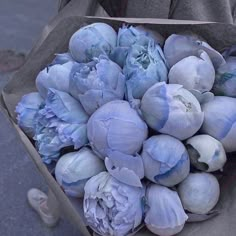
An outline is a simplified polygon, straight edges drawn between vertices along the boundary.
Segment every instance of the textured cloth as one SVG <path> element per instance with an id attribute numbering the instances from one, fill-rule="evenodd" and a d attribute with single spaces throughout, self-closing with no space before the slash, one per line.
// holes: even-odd
<path id="1" fill-rule="evenodd" d="M 235 23 L 236 15 L 236 0 L 98 0 L 102 6 L 103 6 L 110 16 L 120 16 L 133 17 L 156 18 L 189 20 L 210 21 L 228 23 Z"/>

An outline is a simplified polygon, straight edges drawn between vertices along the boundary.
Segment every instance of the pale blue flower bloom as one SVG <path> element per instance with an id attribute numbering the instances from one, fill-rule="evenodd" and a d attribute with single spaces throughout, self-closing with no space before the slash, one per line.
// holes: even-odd
<path id="1" fill-rule="evenodd" d="M 107 172 L 101 172 L 101 173 L 89 179 L 85 186 L 84 202 L 83 206 L 84 214 L 86 221 L 91 228 L 98 234 L 104 236 L 116 235 L 123 236 L 127 235 L 132 232 L 141 224 L 143 216 L 143 202 L 145 191 L 143 187 L 135 187 L 124 184 L 118 181 L 114 178 Z"/>
<path id="2" fill-rule="evenodd" d="M 189 173 L 190 169 L 190 162 L 188 154 L 186 149 L 182 142 L 175 138 L 171 136 L 167 135 L 156 135 L 148 139 L 144 142 L 141 157 L 142 155 L 144 165 L 145 177 L 152 181 L 152 182 L 167 186 L 167 187 L 171 187 L 179 183 L 185 179 Z"/>
<path id="3" fill-rule="evenodd" d="M 223 167 L 227 160 L 225 151 L 221 142 L 214 138 L 209 135 L 205 135 L 204 134 L 200 135 L 196 135 L 192 137 L 186 141 L 186 146 L 190 159 L 191 164 L 198 169 L 203 171 L 210 172 L 216 171 L 219 170 L 223 170 Z"/>
<path id="4" fill-rule="evenodd" d="M 35 131 L 34 122 L 35 116 L 38 111 L 42 105 L 43 103 L 43 99 L 38 92 L 33 92 L 23 96 L 20 101 L 17 105 L 16 107 L 17 119 L 19 127 L 26 133 L 26 135 L 30 137 L 31 138 L 35 135 Z"/>
<path id="5" fill-rule="evenodd" d="M 126 101 L 117 100 L 108 103 L 99 108 L 89 119 L 87 126 L 87 133 L 90 144 L 95 152 L 99 154 L 103 159 L 108 155 L 110 151 L 117 151 L 129 155 L 134 155 L 141 149 L 143 141 L 147 138 L 148 130 L 147 126 L 143 120 L 139 116 L 135 110 L 131 108 L 129 103 Z"/>
<path id="6" fill-rule="evenodd" d="M 169 65 L 169 67 L 171 67 L 179 61 L 186 57 L 191 56 L 196 56 L 198 55 L 198 51 L 201 50 L 205 51 L 209 56 L 216 70 L 220 65 L 221 65 L 225 63 L 225 61 L 222 55 L 210 46 L 208 43 L 201 40 L 197 37 L 192 35 L 182 35 L 172 34 L 166 39 L 164 47 L 164 54 Z"/>
<path id="7" fill-rule="evenodd" d="M 46 68 L 40 72 L 36 78 L 36 86 L 40 94 L 43 98 L 47 97 L 48 90 L 49 88 L 53 88 L 62 91 L 69 93 L 69 77 L 72 67 L 74 63 L 73 61 L 70 61 L 63 64 L 58 64 L 52 65 Z"/>
<path id="8" fill-rule="evenodd" d="M 112 27 L 107 24 L 103 23 L 95 23 L 88 25 L 79 29 L 78 31 L 73 34 L 70 40 L 69 45 L 69 49 L 72 56 L 77 62 L 87 62 L 91 61 L 94 57 L 98 57 L 102 54 L 109 55 L 116 45 L 117 35 L 115 31 Z"/>
<path id="9" fill-rule="evenodd" d="M 205 51 L 200 50 L 197 56 L 189 56 L 181 60 L 174 65 L 172 67 L 169 72 L 168 76 L 170 85 L 171 84 L 179 84 L 183 85 L 184 88 L 190 90 L 195 89 L 193 90 L 198 90 L 201 92 L 206 92 L 211 90 L 213 86 L 215 79 L 215 70 L 211 61 L 208 55 Z"/>
<path id="10" fill-rule="evenodd" d="M 123 27 L 119 28 L 117 39 L 117 46 L 112 52 L 110 56 L 111 59 L 123 68 L 124 65 L 128 54 L 129 49 L 133 44 L 144 46 L 148 44 L 149 40 L 154 40 L 156 44 L 160 44 L 160 46 L 162 46 L 164 42 L 164 38 L 158 33 L 149 29 L 145 28 L 141 26 L 135 26 L 137 27 L 130 26 L 128 27 L 124 25 Z"/>
<path id="11" fill-rule="evenodd" d="M 180 199 L 176 191 L 171 190 L 166 187 L 154 184 L 152 184 L 147 187 L 146 196 L 146 201 L 148 210 L 147 211 L 144 220 L 147 228 L 153 233 L 157 235 L 163 235 L 168 236 L 175 235 L 180 232 L 183 228 L 188 218 L 184 210 Z"/>
<path id="12" fill-rule="evenodd" d="M 214 175 L 207 173 L 190 173 L 188 177 L 178 186 L 178 192 L 182 203 L 184 208 L 185 209 L 190 212 L 196 214 L 208 214 L 214 207 L 217 203 L 219 199 L 220 195 L 220 187 L 217 179 Z"/>
<path id="13" fill-rule="evenodd" d="M 79 100 L 86 112 L 90 115 L 97 109 L 101 106 L 108 102 L 115 100 L 119 100 L 123 99 L 125 90 L 125 77 L 122 72 L 121 68 L 115 63 L 113 61 L 109 60 L 107 56 L 101 55 L 99 58 L 95 59 L 91 62 L 86 64 L 82 64 L 77 63 L 73 66 L 72 71 L 70 75 L 70 92 L 72 96 Z"/>
<path id="14" fill-rule="evenodd" d="M 184 89 L 182 85 L 174 84 L 167 84 L 163 82 L 161 83 L 157 83 L 150 88 L 144 95 L 141 102 L 141 111 L 144 118 L 148 125 L 153 129 L 162 133 L 171 135 L 181 140 L 187 139 L 195 134 L 200 128 L 202 124 L 204 116 L 199 103 L 195 96 L 191 94 L 188 90 Z"/>
<path id="15" fill-rule="evenodd" d="M 143 46 L 137 45 L 138 44 L 133 45 L 129 51 L 123 71 L 127 79 L 126 85 L 127 87 L 127 96 L 130 101 L 134 98 L 137 99 L 141 99 L 145 92 L 153 85 L 158 82 L 167 81 L 167 76 L 168 72 L 165 59 L 162 50 L 159 45 L 155 44 L 153 40 L 149 40 L 147 45 Z"/>
<path id="16" fill-rule="evenodd" d="M 80 151 L 68 153 L 60 157 L 60 158 L 56 165 L 55 171 L 55 175 L 56 179 L 60 186 L 64 189 L 65 193 L 69 196 L 76 197 L 83 197 L 84 193 L 84 187 L 86 182 L 92 177 L 96 175 L 105 170 L 105 166 L 103 161 L 99 158 L 87 147 L 84 147 L 79 150 Z"/>
<path id="17" fill-rule="evenodd" d="M 75 149 L 79 148 L 88 142 L 87 137 L 86 125 L 88 118 L 88 116 L 83 109 L 79 102 L 68 94 L 64 92 L 53 89 L 49 89 L 47 99 L 46 99 L 44 108 L 38 111 L 35 121 L 36 129 L 36 133 L 34 137 L 36 142 L 36 146 L 45 163 L 50 163 L 52 159 L 56 159 L 59 157 L 61 148 L 69 146 L 74 146 Z"/>
<path id="18" fill-rule="evenodd" d="M 208 134 L 220 141 L 224 147 L 226 152 L 231 152 L 236 151 L 236 98 L 227 97 L 219 96 L 215 96 L 214 99 L 202 105 L 202 109 L 204 113 L 204 121 L 201 130 L 202 134 Z"/>
<path id="19" fill-rule="evenodd" d="M 145 38 L 148 42 L 151 38 L 152 39 L 156 42 L 155 43 L 162 45 L 164 41 L 164 38 L 158 33 L 142 26 L 135 26 L 137 27 L 130 26 L 128 27 L 124 25 L 123 27 L 119 28 L 117 39 L 117 46 L 120 47 L 129 47 L 135 44 L 145 45 L 147 43 L 142 44 L 142 41 L 145 42 Z M 140 40 L 141 38 L 141 42 Z"/>

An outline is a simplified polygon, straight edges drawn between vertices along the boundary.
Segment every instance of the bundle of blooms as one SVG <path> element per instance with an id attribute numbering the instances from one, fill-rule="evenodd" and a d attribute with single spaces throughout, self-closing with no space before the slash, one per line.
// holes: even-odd
<path id="1" fill-rule="evenodd" d="M 216 171 L 222 170 L 226 162 L 226 153 L 236 151 L 236 67 L 235 46 L 221 54 L 196 35 L 186 34 L 172 34 L 165 41 L 160 34 L 140 26 L 124 26 L 117 32 L 110 26 L 104 23 L 94 23 L 78 30 L 70 39 L 68 52 L 56 55 L 52 63 L 39 73 L 36 79 L 36 86 L 39 91 L 25 95 L 16 107 L 18 124 L 27 135 L 34 140 L 37 150 L 46 164 L 56 161 L 55 175 L 59 184 L 69 196 L 84 198 L 84 215 L 88 224 L 97 234 L 105 236 L 121 236 L 136 232 L 143 224 L 154 234 L 164 236 L 175 235 L 181 231 L 188 220 L 188 214 L 208 215 L 218 202 L 220 192 L 219 183 L 214 175 Z M 61 156 L 61 150 L 66 147 L 72 147 L 73 151 Z"/>

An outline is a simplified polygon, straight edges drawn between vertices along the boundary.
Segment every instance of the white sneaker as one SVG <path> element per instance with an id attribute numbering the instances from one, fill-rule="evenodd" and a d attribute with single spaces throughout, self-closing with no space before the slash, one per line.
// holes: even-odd
<path id="1" fill-rule="evenodd" d="M 47 206 L 47 200 L 48 198 L 46 194 L 40 190 L 35 188 L 33 188 L 29 190 L 27 194 L 27 198 L 30 205 L 39 215 L 43 222 L 49 227 L 54 227 L 57 223 L 59 219 L 59 217 L 56 217 L 51 214 L 50 211 Z"/>

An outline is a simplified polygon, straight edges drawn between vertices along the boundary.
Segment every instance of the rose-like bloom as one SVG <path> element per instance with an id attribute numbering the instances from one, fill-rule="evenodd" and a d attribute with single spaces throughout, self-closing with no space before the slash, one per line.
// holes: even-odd
<path id="1" fill-rule="evenodd" d="M 186 149 L 182 142 L 175 138 L 171 136 L 167 135 L 156 135 L 148 139 L 144 142 L 141 157 L 142 155 L 144 165 L 145 177 L 152 181 L 152 182 L 167 186 L 167 187 L 171 187 L 179 183 L 185 179 L 189 173 L 190 169 L 190 162 L 188 154 Z"/>
<path id="2" fill-rule="evenodd" d="M 169 236 L 174 235 L 178 233 L 183 229 L 184 225 L 188 218 L 188 217 L 185 213 L 179 197 L 177 192 L 171 190 L 166 187 L 154 184 L 148 186 L 146 193 L 146 201 L 148 209 L 146 213 L 145 220 L 146 227 L 153 233 L 158 235 Z"/>
<path id="3" fill-rule="evenodd" d="M 185 89 L 184 89 L 182 85 L 174 84 L 168 84 L 164 83 L 158 83 L 152 86 L 144 95 L 141 102 L 141 111 L 144 118 L 148 125 L 153 129 L 162 133 L 171 135 L 181 140 L 183 140 L 192 136 L 199 130 L 202 124 L 204 116 L 199 103 L 195 96 Z"/>
<path id="4" fill-rule="evenodd" d="M 232 97 L 236 97 L 236 57 L 231 56 L 226 59 L 226 63 L 222 65 L 217 69 L 216 74 L 215 82 L 214 84 L 213 91 L 215 95 L 219 95 Z"/>
<path id="5" fill-rule="evenodd" d="M 203 124 L 201 129 L 201 133 L 208 134 L 218 140 L 222 143 L 226 152 L 231 152 L 236 151 L 236 114 L 236 98 L 227 97 L 219 96 L 215 96 L 214 99 L 202 105 L 202 109 L 205 115 Z"/>
<path id="6" fill-rule="evenodd" d="M 120 67 L 115 63 L 110 60 L 105 56 L 101 55 L 98 59 L 94 59 L 91 63 L 83 64 L 76 63 L 73 67 L 70 76 L 70 92 L 72 96 L 79 100 L 86 112 L 90 115 L 98 108 L 108 102 L 115 100 L 122 100 L 124 96 L 125 88 L 125 78 Z"/>
<path id="7" fill-rule="evenodd" d="M 92 177 L 98 174 L 103 171 L 105 171 L 105 167 L 103 161 L 94 154 L 89 148 L 84 147 L 79 150 L 80 151 L 68 153 L 60 157 L 60 158 L 56 165 L 55 172 L 56 179 L 60 186 L 64 189 L 65 193 L 69 196 L 76 197 L 83 197 L 84 193 L 84 187 L 86 182 Z"/>
<path id="8" fill-rule="evenodd" d="M 35 134 L 35 127 L 34 122 L 35 116 L 38 111 L 42 105 L 43 101 L 43 99 L 38 92 L 33 92 L 23 96 L 20 101 L 16 106 L 17 120 L 19 127 L 25 132 L 28 137 L 32 138 Z"/>
<path id="9" fill-rule="evenodd" d="M 40 94 L 44 99 L 47 97 L 48 89 L 51 88 L 61 91 L 69 93 L 69 76 L 74 62 L 70 61 L 63 64 L 55 64 L 48 67 L 41 71 L 36 78 L 36 86 Z"/>
<path id="10" fill-rule="evenodd" d="M 148 130 L 147 126 L 143 120 L 139 116 L 136 110 L 132 109 L 127 101 L 116 100 L 108 103 L 104 105 L 97 110 L 93 114 L 89 119 L 87 126 L 87 133 L 90 144 L 94 151 L 100 155 L 100 157 L 104 159 L 109 153 L 111 151 L 118 151 L 125 154 L 130 155 L 134 155 L 141 149 L 143 141 L 147 138 Z"/>
<path id="11" fill-rule="evenodd" d="M 143 46 L 137 45 L 138 44 L 133 45 L 129 51 L 123 71 L 127 79 L 126 85 L 127 87 L 127 95 L 129 100 L 132 100 L 132 98 L 141 99 L 145 92 L 153 85 L 158 82 L 167 81 L 167 76 L 168 72 L 165 59 L 162 50 L 159 45 L 155 44 L 153 40 L 150 40 L 147 45 Z"/>
<path id="12" fill-rule="evenodd" d="M 193 213 L 198 214 L 207 214 L 215 206 L 219 199 L 220 191 L 219 183 L 214 175 L 207 173 L 191 173 L 178 187 L 178 192 L 182 203 L 184 208 L 185 209 Z"/>
<path id="13" fill-rule="evenodd" d="M 137 27 L 130 26 L 128 27 L 124 25 L 123 27 L 119 28 L 117 39 L 117 47 L 114 48 L 110 55 L 110 58 L 119 65 L 120 65 L 122 69 L 125 63 L 128 52 L 130 47 L 135 44 L 137 45 L 146 46 L 148 43 L 150 39 L 155 41 L 156 44 L 160 44 L 162 47 L 164 40 L 164 38 L 158 33 L 149 29 L 145 28 L 142 26 L 135 26 Z"/>
<path id="14" fill-rule="evenodd" d="M 170 85 L 171 84 L 179 84 L 183 85 L 183 87 L 189 90 L 199 90 L 200 92 L 204 92 L 209 91 L 212 89 L 215 78 L 215 70 L 209 57 L 206 52 L 202 51 L 199 51 L 199 55 L 197 56 L 190 56 L 183 59 L 178 62 L 171 68 L 168 76 Z"/>
<path id="15" fill-rule="evenodd" d="M 120 47 L 129 47 L 133 45 L 134 44 L 138 44 L 142 45 L 142 42 L 145 42 L 145 39 L 149 40 L 152 39 L 158 44 L 163 45 L 164 39 L 158 32 L 154 31 L 151 30 L 142 26 L 135 26 L 137 27 L 130 26 L 128 27 L 124 25 L 123 27 L 119 28 L 117 39 L 117 46 Z M 139 40 L 142 38 L 142 41 Z"/>
<path id="16" fill-rule="evenodd" d="M 226 162 L 226 154 L 222 144 L 219 141 L 212 137 L 208 135 L 197 135 L 192 137 L 186 141 L 186 144 L 190 159 L 192 165 L 198 169 L 203 171 L 210 172 L 220 170 L 222 170 L 224 165 Z"/>
<path id="17" fill-rule="evenodd" d="M 45 102 L 45 106 L 39 110 L 35 117 L 35 124 L 36 130 L 34 138 L 36 142 L 36 147 L 44 162 L 49 164 L 53 159 L 57 159 L 59 157 L 61 148 L 70 146 L 74 146 L 75 149 L 79 148 L 88 142 L 87 138 L 86 123 L 87 125 L 88 116 L 83 109 L 79 102 L 67 93 L 53 89 L 49 89 L 47 98 Z"/>
<path id="18" fill-rule="evenodd" d="M 191 56 L 196 56 L 198 55 L 198 51 L 201 50 L 205 51 L 209 56 L 213 64 L 216 69 L 222 64 L 226 62 L 225 61 L 222 55 L 210 46 L 208 43 L 201 40 L 197 37 L 192 35 L 181 35 L 173 34 L 169 36 L 165 42 L 164 49 L 164 54 L 169 65 L 171 67 L 179 61 L 186 57 Z"/>
<path id="19" fill-rule="evenodd" d="M 143 161 L 141 157 L 137 154 L 135 156 L 124 154 L 120 152 L 116 151 L 110 151 L 105 159 L 105 164 L 108 171 L 112 176 L 121 182 L 130 185 L 138 187 L 142 187 L 141 179 L 144 178 L 144 170 Z"/>
<path id="20" fill-rule="evenodd" d="M 91 178 L 86 184 L 84 189 L 85 191 L 83 209 L 84 207 L 84 215 L 88 224 L 94 231 L 100 235 L 105 236 L 124 236 L 133 231 L 142 222 L 143 212 L 143 198 L 145 193 L 144 188 L 140 188 L 127 185 L 122 183 L 118 181 L 106 172 L 101 172 L 101 173 Z"/>
<path id="21" fill-rule="evenodd" d="M 94 57 L 98 57 L 102 54 L 109 55 L 113 49 L 114 47 L 115 49 L 117 39 L 117 35 L 115 31 L 112 27 L 107 24 L 103 23 L 94 23 L 83 27 L 73 34 L 70 40 L 69 45 L 69 49 L 72 56 L 76 61 L 81 62 L 87 62 L 91 61 Z"/>

